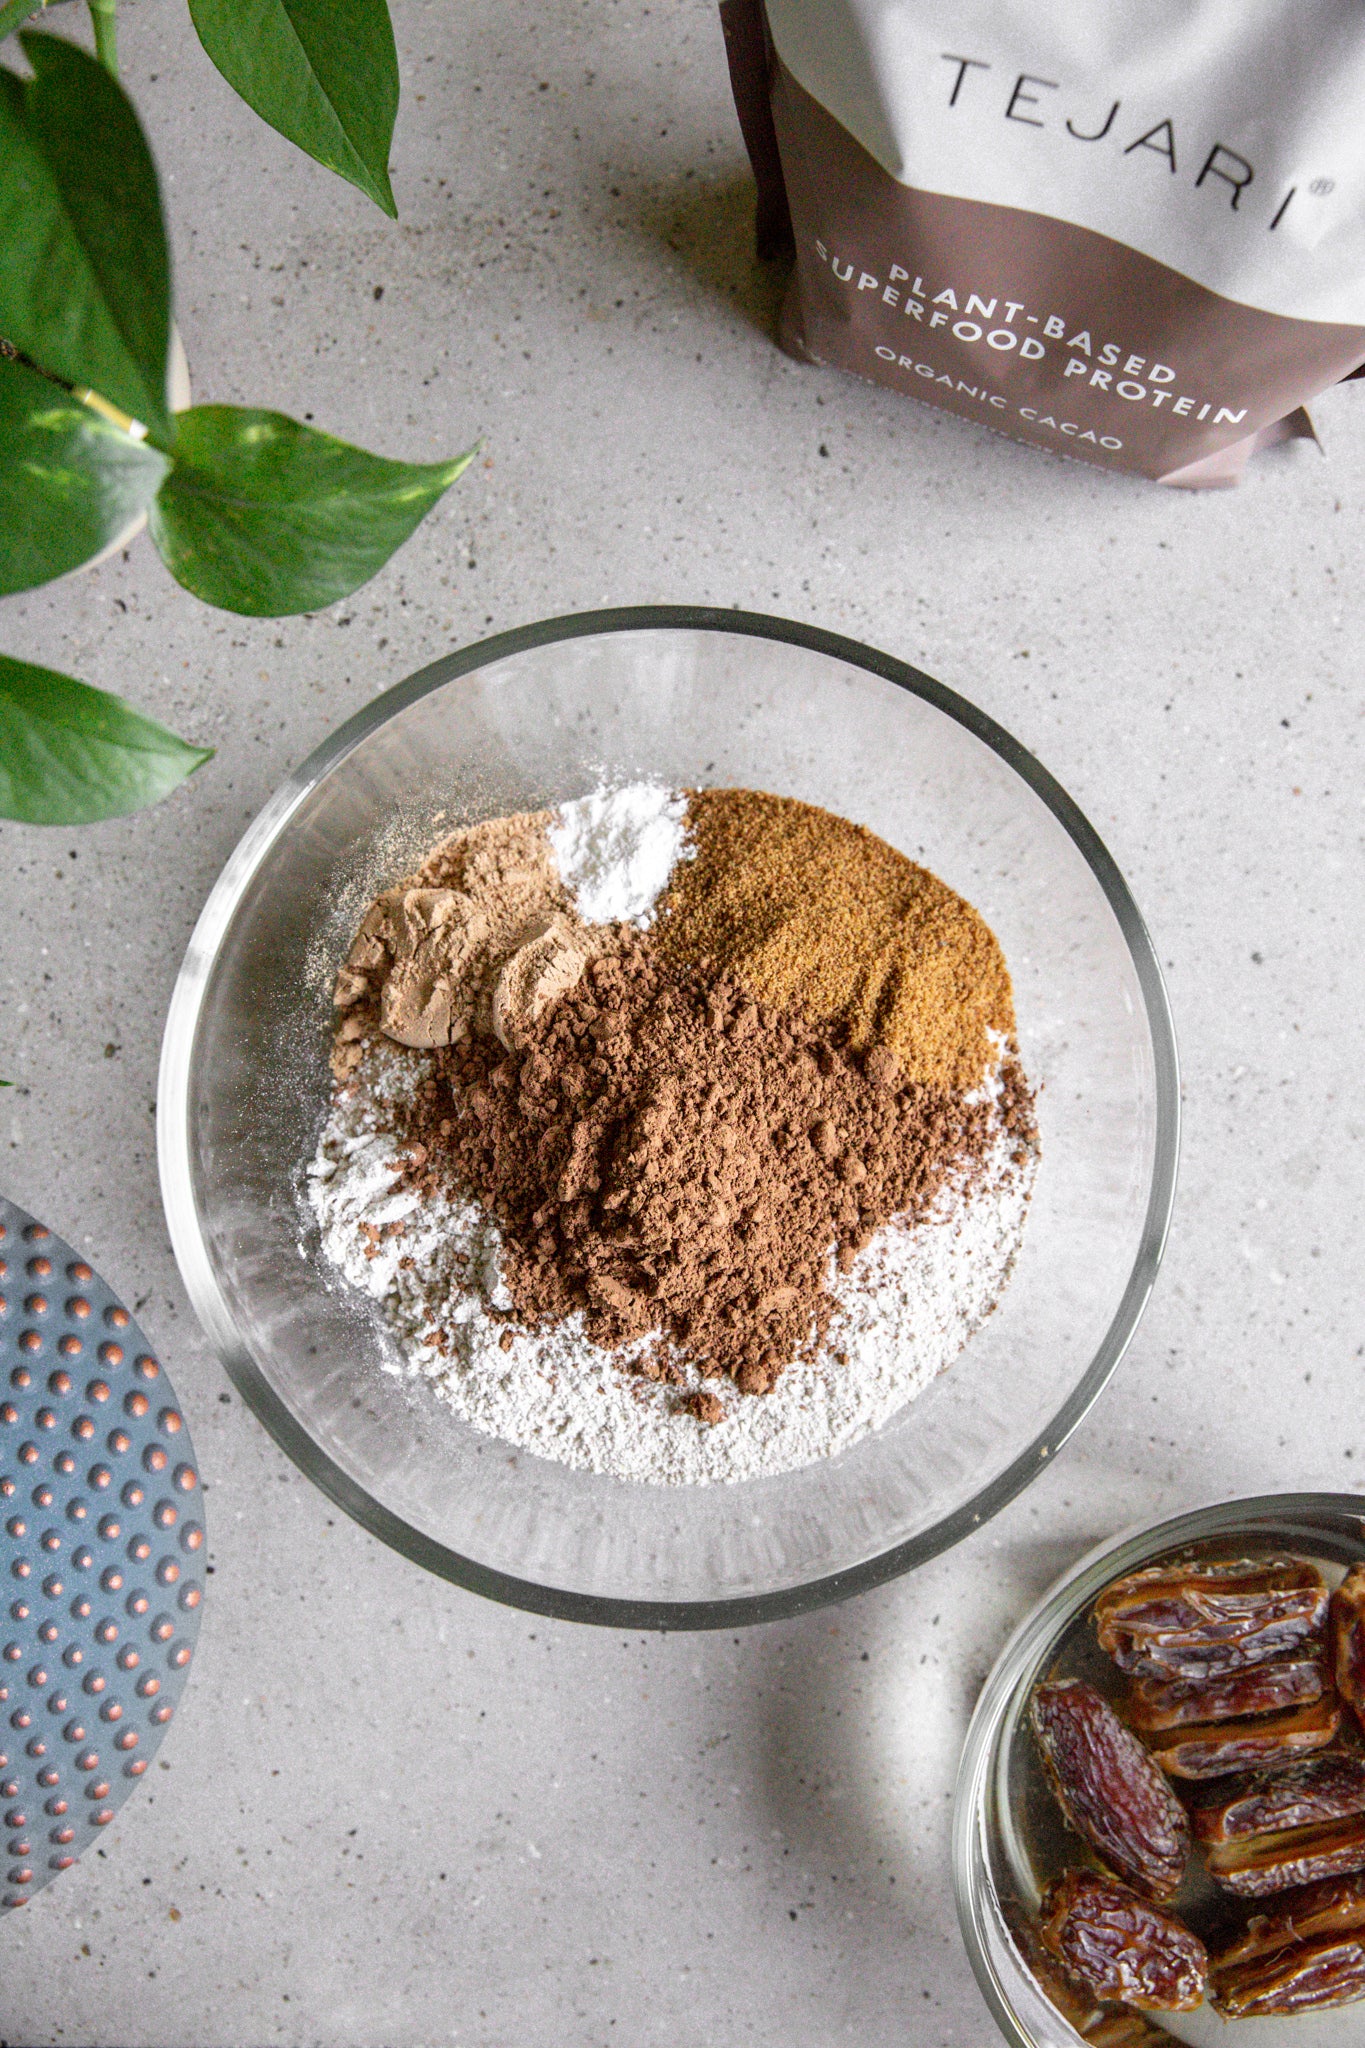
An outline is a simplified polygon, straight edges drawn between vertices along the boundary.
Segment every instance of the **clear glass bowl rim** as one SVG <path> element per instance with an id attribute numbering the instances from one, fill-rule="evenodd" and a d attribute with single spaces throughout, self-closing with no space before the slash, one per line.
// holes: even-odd
<path id="1" fill-rule="evenodd" d="M 973 1973 L 989 2010 L 1009 2048 L 1039 2048 L 1035 2037 L 1020 2024 L 993 1962 L 983 1930 L 985 1900 L 974 1877 L 973 1847 L 981 1824 L 985 1787 L 995 1768 L 997 1747 L 1006 1711 L 1021 1678 L 1080 1610 L 1111 1579 L 1138 1568 L 1152 1555 L 1208 1538 L 1316 1513 L 1360 1520 L 1365 1541 L 1365 1498 L 1358 1494 L 1306 1491 L 1220 1499 L 1153 1524 L 1131 1525 L 1089 1549 L 1057 1578 L 1012 1631 L 984 1682 L 969 1724 L 954 1792 L 952 1824 L 952 1873 L 959 1927 Z M 1085 2048 L 1081 2035 L 1073 2035 L 1079 2048 Z"/>
<path id="2" fill-rule="evenodd" d="M 914 1569 L 982 1526 L 1021 1491 L 1077 1428 L 1116 1370 L 1139 1323 L 1159 1267 L 1172 1215 L 1179 1147 L 1179 1072 L 1173 1021 L 1158 960 L 1139 910 L 1113 858 L 1079 807 L 1040 762 L 989 715 L 909 663 L 835 632 L 759 613 L 700 606 L 653 605 L 595 610 L 550 618 L 488 637 L 440 658 L 374 698 L 318 746 L 269 798 L 231 853 L 196 923 L 169 1005 L 159 1069 L 157 1132 L 162 1196 L 172 1245 L 191 1304 L 241 1396 L 292 1461 L 362 1527 L 412 1561 L 462 1587 L 526 1611 L 624 1629 L 716 1629 L 778 1620 L 851 1596 Z M 779 1591 L 718 1600 L 640 1601 L 561 1590 L 511 1575 L 449 1549 L 377 1501 L 312 1440 L 235 1336 L 231 1311 L 220 1293 L 198 1222 L 192 1173 L 189 1081 L 200 1008 L 225 934 L 253 878 L 314 787 L 389 719 L 436 689 L 519 652 L 577 638 L 652 630 L 708 632 L 766 639 L 822 653 L 894 684 L 925 701 L 966 729 L 1007 764 L 1056 817 L 1087 863 L 1119 925 L 1138 979 L 1153 1053 L 1156 1109 L 1152 1177 L 1141 1238 L 1119 1306 L 1085 1373 L 1028 1446 L 984 1488 L 930 1528 L 850 1568 Z"/>

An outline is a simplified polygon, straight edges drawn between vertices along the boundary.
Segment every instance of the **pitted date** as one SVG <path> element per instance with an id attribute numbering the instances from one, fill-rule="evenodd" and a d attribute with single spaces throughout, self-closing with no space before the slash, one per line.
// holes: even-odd
<path id="1" fill-rule="evenodd" d="M 1278 1897 L 1269 1911 L 1253 1914 L 1240 1934 L 1222 1948 L 1214 1959 L 1215 1970 L 1226 1970 L 1292 1944 L 1321 1935 L 1361 1931 L 1365 1939 L 1365 1876 L 1359 1873 L 1299 1887 Z"/>
<path id="2" fill-rule="evenodd" d="M 1127 1885 L 1093 1871 L 1072 1869 L 1050 1886 L 1042 1901 L 1040 1934 L 1045 1947 L 1098 1999 L 1117 2001 L 1140 2010 L 1185 2011 L 1197 2008 L 1204 1994 L 1208 1964 L 1204 1945 L 1173 1913 L 1141 1897 Z"/>
<path id="3" fill-rule="evenodd" d="M 1334 1698 L 1326 1698 L 1286 1714 L 1261 1717 L 1255 1720 L 1176 1729 L 1150 1735 L 1152 1753 L 1171 1776 L 1189 1780 L 1208 1780 L 1237 1772 L 1292 1763 L 1297 1758 L 1329 1746 L 1340 1728 L 1340 1707 Z"/>
<path id="4" fill-rule="evenodd" d="M 1333 1594 L 1331 1604 L 1331 1629 L 1333 1660 L 1338 1691 L 1352 1709 L 1361 1726 L 1365 1729 L 1365 1566 L 1356 1566 Z"/>
<path id="5" fill-rule="evenodd" d="M 1276 1557 L 1214 1564 L 1150 1567 L 1108 1586 L 1095 1605 L 1095 1618 L 1100 1645 L 1123 1670 L 1166 1681 L 1211 1677 L 1262 1663 L 1294 1650 L 1321 1631 L 1326 1617 L 1328 1593 L 1319 1571 L 1304 1559 Z"/>
<path id="6" fill-rule="evenodd" d="M 1304 1827 L 1365 1813 L 1365 1757 L 1358 1752 L 1331 1752 L 1307 1758 L 1285 1769 L 1251 1777 L 1223 1796 L 1193 1809 L 1194 1835 L 1205 1844 L 1229 1842 L 1259 1834 Z"/>
<path id="7" fill-rule="evenodd" d="M 1218 1971 L 1211 1984 L 1211 2001 L 1219 2012 L 1232 2019 L 1307 2013 L 1343 2005 L 1365 1997 L 1365 1941 L 1359 1935 L 1335 1935 L 1296 1943 L 1254 1961 Z"/>
<path id="8" fill-rule="evenodd" d="M 1029 1715 L 1051 1786 L 1070 1825 L 1090 1843 L 1104 1863 L 1150 1899 L 1167 1900 L 1180 1888 L 1190 1849 L 1189 1821 L 1159 1767 L 1095 1689 L 1081 1681 L 1045 1682 L 1034 1690 Z"/>
<path id="9" fill-rule="evenodd" d="M 1208 1873 L 1221 1888 L 1245 1897 L 1261 1897 L 1331 1877 L 1365 1871 L 1365 1813 L 1346 1819 L 1252 1836 L 1241 1840 L 1214 1844 L 1206 1856 Z"/>
<path id="10" fill-rule="evenodd" d="M 1132 1680 L 1128 1709 L 1133 1726 L 1141 1730 L 1155 1732 L 1181 1726 L 1214 1723 L 1253 1714 L 1281 1711 L 1319 1699 L 1327 1688 L 1327 1667 L 1319 1655 L 1293 1656 L 1210 1677 L 1176 1680 L 1137 1676 Z"/>
<path id="11" fill-rule="evenodd" d="M 1043 1945 L 1040 1927 L 1031 1919 L 1011 1925 L 1011 1934 L 1035 1982 L 1056 2010 L 1082 2038 L 1087 2038 L 1090 2026 L 1103 2017 L 1103 2011 L 1087 1988 L 1063 1969 L 1051 1951 Z"/>
<path id="12" fill-rule="evenodd" d="M 1039 1927 L 1033 1918 L 1011 1924 L 1011 1934 L 1038 1987 L 1081 2039 L 1097 2048 L 1169 2048 L 1169 2036 L 1155 2031 L 1151 2023 L 1136 2011 L 1118 2012 L 1112 2004 L 1100 2004 L 1092 1992 L 1065 1968 L 1043 1944 Z"/>

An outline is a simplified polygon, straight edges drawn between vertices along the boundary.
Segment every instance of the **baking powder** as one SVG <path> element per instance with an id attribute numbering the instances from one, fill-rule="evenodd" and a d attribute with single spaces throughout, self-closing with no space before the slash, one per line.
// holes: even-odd
<path id="1" fill-rule="evenodd" d="M 681 793 L 642 781 L 611 790 L 602 789 L 561 807 L 547 834 L 563 882 L 572 895 L 579 915 L 590 924 L 628 921 L 646 927 L 678 860 L 689 856 L 686 833 L 686 802 Z"/>

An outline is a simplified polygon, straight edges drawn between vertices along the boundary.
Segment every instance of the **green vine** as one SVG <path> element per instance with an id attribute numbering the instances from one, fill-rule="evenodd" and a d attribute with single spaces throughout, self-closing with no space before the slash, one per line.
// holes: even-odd
<path id="1" fill-rule="evenodd" d="M 438 463 L 384 459 L 268 409 L 204 404 L 173 414 L 165 385 L 173 315 L 170 252 L 156 168 L 136 111 L 118 81 L 115 0 L 87 0 L 96 50 L 22 26 L 47 0 L 0 0 L 0 43 L 19 32 L 14 52 L 28 71 L 0 62 L 0 596 L 36 588 L 91 561 L 144 524 L 170 574 L 202 601 L 248 617 L 314 612 L 347 596 L 381 568 L 469 463 L 472 451 Z M 263 119 L 393 214 L 388 158 L 399 94 L 396 52 L 385 0 L 186 0 L 209 58 Z M 209 757 L 113 696 L 71 677 L 0 653 L 0 818 L 62 826 L 124 815 L 162 797 Z"/>
<path id="2" fill-rule="evenodd" d="M 87 0 L 93 26 L 96 52 L 100 62 L 113 78 L 118 78 L 116 15 L 116 0 Z"/>

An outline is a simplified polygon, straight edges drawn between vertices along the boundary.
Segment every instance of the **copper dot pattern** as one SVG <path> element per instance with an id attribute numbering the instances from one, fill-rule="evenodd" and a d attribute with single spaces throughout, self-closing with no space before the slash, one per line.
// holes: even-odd
<path id="1" fill-rule="evenodd" d="M 32 1216 L 0 1197 L 0 1274 L 22 1275 L 28 1287 L 0 1296 L 0 1811 L 25 1817 L 6 1826 L 7 1856 L 0 1860 L 0 1908 L 21 1906 L 97 1840 L 144 1775 L 176 1710 L 193 1660 L 204 1591 L 205 1536 L 203 1497 L 189 1431 L 165 1371 L 136 1322 L 88 1263 Z"/>

